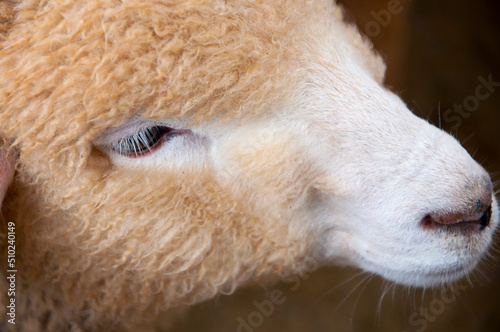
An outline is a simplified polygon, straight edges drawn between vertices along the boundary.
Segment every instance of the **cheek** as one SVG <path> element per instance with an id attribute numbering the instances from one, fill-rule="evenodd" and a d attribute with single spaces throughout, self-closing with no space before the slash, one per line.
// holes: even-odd
<path id="1" fill-rule="evenodd" d="M 106 258 L 97 263 L 109 267 L 122 266 L 126 268 L 132 265 L 136 269 L 144 270 L 146 274 L 163 273 L 186 273 L 190 271 L 194 274 L 207 273 L 216 275 L 222 271 L 229 277 L 238 271 L 233 269 L 236 265 L 244 268 L 245 264 L 258 266 L 257 271 L 275 270 L 305 250 L 306 242 L 304 232 L 292 232 L 290 227 L 277 221 L 275 215 L 254 208 L 247 199 L 237 200 L 232 193 L 218 185 L 210 174 L 203 173 L 169 176 L 161 173 L 144 175 L 128 174 L 129 178 L 135 177 L 133 181 L 120 181 L 124 175 L 121 171 L 119 176 L 109 179 L 107 195 L 96 209 L 89 206 L 80 212 L 87 229 L 78 241 L 87 245 L 89 250 L 101 249 L 98 255 Z M 278 254 L 271 259 L 267 256 L 270 251 Z M 200 268 L 204 272 L 195 272 Z"/>
<path id="2" fill-rule="evenodd" d="M 101 262 L 112 266 L 118 262 L 133 261 L 137 264 L 146 265 L 157 263 L 169 261 L 174 266 L 192 253 L 193 257 L 209 250 L 213 237 L 223 225 L 242 215 L 242 209 L 214 184 L 213 180 L 203 172 L 186 174 L 176 174 L 126 171 L 121 170 L 109 175 L 99 189 L 94 192 L 85 203 L 80 205 L 77 211 L 73 211 L 76 227 L 82 231 L 77 241 L 91 251 L 100 249 L 107 258 Z M 177 258 L 167 255 L 171 248 L 176 248 Z M 152 272 L 158 270 L 159 266 L 151 267 Z"/>
<path id="3" fill-rule="evenodd" d="M 265 143 L 252 142 L 232 145 L 230 150 L 224 152 L 225 159 L 217 165 L 217 175 L 220 175 L 221 183 L 231 190 L 238 190 L 240 199 L 254 199 L 256 206 L 267 207 L 271 210 L 287 209 L 287 211 L 302 206 L 307 198 L 314 176 L 312 170 L 311 161 L 302 150 L 299 143 L 294 142 L 293 138 L 278 137 Z"/>

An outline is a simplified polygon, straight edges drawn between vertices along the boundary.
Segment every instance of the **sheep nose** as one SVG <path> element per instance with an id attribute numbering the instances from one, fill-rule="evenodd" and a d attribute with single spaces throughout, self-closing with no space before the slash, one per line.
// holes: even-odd
<path id="1" fill-rule="evenodd" d="M 421 223 L 425 230 L 426 229 L 445 228 L 449 230 L 455 229 L 468 230 L 477 230 L 481 231 L 489 226 L 492 214 L 492 196 L 491 192 L 488 199 L 479 199 L 473 204 L 468 205 L 464 208 L 450 211 L 430 213 L 424 217 Z"/>

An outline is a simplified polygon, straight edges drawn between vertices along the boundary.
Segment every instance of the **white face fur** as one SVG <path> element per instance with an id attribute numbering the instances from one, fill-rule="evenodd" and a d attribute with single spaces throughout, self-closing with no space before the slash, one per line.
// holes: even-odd
<path id="1" fill-rule="evenodd" d="M 311 44 L 304 44 L 304 56 L 300 57 L 300 75 L 287 100 L 254 119 L 226 121 L 215 119 L 191 126 L 191 119 L 168 119 L 156 122 L 134 119 L 122 127 L 106 133 L 97 143 L 105 148 L 117 167 L 146 169 L 150 168 L 188 172 L 201 168 L 209 169 L 222 184 L 244 194 L 254 189 L 252 198 L 270 209 L 276 209 L 282 218 L 279 222 L 294 224 L 300 230 L 310 232 L 317 241 L 310 246 L 321 248 L 329 261 L 348 263 L 402 284 L 420 286 L 430 286 L 455 280 L 471 271 L 487 251 L 499 220 L 497 203 L 493 195 L 490 177 L 451 136 L 412 114 L 400 99 L 381 85 L 379 74 L 366 66 L 366 60 L 345 36 L 331 36 L 325 31 L 311 31 Z M 119 150 L 130 144 L 122 140 L 146 127 L 164 126 L 180 131 L 159 143 L 151 152 L 138 157 L 125 156 Z M 302 174 L 309 182 L 300 188 L 302 195 L 285 207 L 273 199 L 274 184 L 265 185 L 270 174 L 278 180 L 293 174 Z M 270 163 L 273 151 L 284 151 L 291 156 L 287 169 Z M 168 135 L 162 131 L 149 138 L 151 144 Z M 135 147 L 140 150 L 142 142 Z"/>

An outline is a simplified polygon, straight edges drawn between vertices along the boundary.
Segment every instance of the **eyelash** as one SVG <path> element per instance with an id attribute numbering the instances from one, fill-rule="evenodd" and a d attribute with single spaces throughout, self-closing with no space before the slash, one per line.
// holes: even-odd
<path id="1" fill-rule="evenodd" d="M 121 139 L 111 146 L 111 150 L 123 156 L 136 158 L 137 157 L 141 157 L 149 154 L 162 145 L 161 142 L 167 141 L 176 136 L 184 133 L 184 131 L 164 126 L 154 126 L 152 127 L 147 127 L 140 130 L 133 135 Z"/>

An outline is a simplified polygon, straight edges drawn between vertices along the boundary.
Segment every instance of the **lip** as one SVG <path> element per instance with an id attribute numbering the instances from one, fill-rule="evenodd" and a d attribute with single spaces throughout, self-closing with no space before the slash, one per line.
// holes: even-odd
<path id="1" fill-rule="evenodd" d="M 435 228 L 439 229 L 443 229 L 450 232 L 479 232 L 484 230 L 490 226 L 492 215 L 492 207 L 491 202 L 488 208 L 480 213 L 475 213 L 474 215 L 466 216 L 461 216 L 462 218 L 458 218 L 455 220 L 444 220 L 443 217 L 437 214 L 434 216 L 430 214 L 426 215 L 420 222 L 421 227 L 426 230 L 431 230 Z"/>

